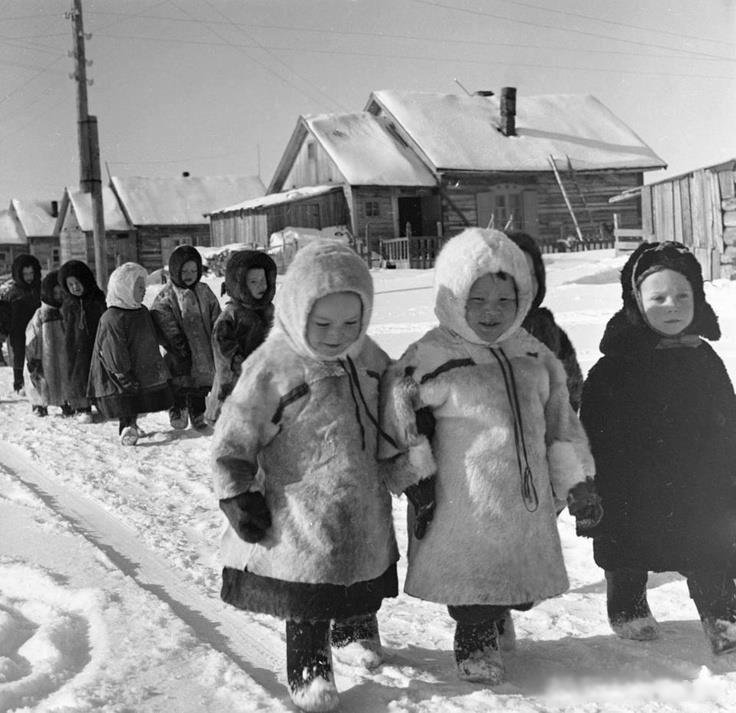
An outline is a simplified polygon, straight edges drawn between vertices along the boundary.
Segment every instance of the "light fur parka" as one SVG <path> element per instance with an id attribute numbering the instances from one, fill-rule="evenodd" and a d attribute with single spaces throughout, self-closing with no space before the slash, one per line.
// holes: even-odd
<path id="1" fill-rule="evenodd" d="M 392 523 L 391 500 L 377 457 L 377 424 L 379 380 L 389 361 L 385 353 L 365 334 L 371 315 L 373 293 L 370 274 L 353 250 L 330 241 L 318 241 L 299 251 L 278 293 L 274 327 L 264 343 L 249 358 L 248 365 L 225 403 L 214 434 L 213 459 L 216 498 L 223 500 L 253 489 L 263 491 L 273 522 L 262 542 L 248 545 L 228 526 L 221 543 L 225 566 L 288 582 L 347 585 L 378 578 L 399 559 Z M 328 359 L 313 351 L 306 339 L 307 320 L 315 301 L 329 294 L 348 291 L 359 294 L 363 306 L 360 338 L 342 355 Z"/>
<path id="2" fill-rule="evenodd" d="M 66 402 L 68 368 L 65 348 L 65 327 L 58 307 L 43 302 L 36 311 L 26 328 L 25 358 L 26 362 L 41 361 L 43 376 L 39 379 L 30 374 L 26 381 L 29 399 L 32 405 L 45 406 L 61 406 Z"/>
<path id="3" fill-rule="evenodd" d="M 502 232 L 470 228 L 446 244 L 437 261 L 435 276 L 435 312 L 441 324 L 412 345 L 388 374 L 384 414 L 386 430 L 406 446 L 415 425 L 401 422 L 402 409 L 396 407 L 407 387 L 407 376 L 419 393 L 419 406 L 430 406 L 437 423 L 431 446 L 437 463 L 435 516 L 422 540 L 410 539 L 406 593 L 423 599 L 453 605 L 493 604 L 510 605 L 537 601 L 563 593 L 568 586 L 556 521 L 555 499 L 564 501 L 570 488 L 595 472 L 585 434 L 569 403 L 564 368 L 551 352 L 520 326 L 531 303 L 530 277 L 524 255 Z M 494 344 L 485 343 L 475 334 L 465 319 L 465 306 L 471 286 L 482 275 L 501 271 L 512 276 L 517 286 L 517 311 L 514 323 Z M 522 497 L 524 466 L 528 463 L 527 496 Z M 515 411 L 524 440 L 515 436 Z M 383 448 L 384 455 L 393 455 L 391 448 Z M 516 397 L 518 410 L 510 405 Z"/>

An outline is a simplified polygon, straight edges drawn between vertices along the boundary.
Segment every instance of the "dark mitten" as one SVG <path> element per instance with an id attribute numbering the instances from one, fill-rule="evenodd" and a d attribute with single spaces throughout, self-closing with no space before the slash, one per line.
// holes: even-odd
<path id="1" fill-rule="evenodd" d="M 415 515 L 414 524 L 414 536 L 418 539 L 422 539 L 430 522 L 432 521 L 436 505 L 435 500 L 435 476 L 430 476 L 408 487 L 404 492 L 410 502 L 414 508 Z"/>
<path id="2" fill-rule="evenodd" d="M 267 530 L 271 525 L 271 516 L 264 495 L 257 491 L 242 493 L 234 497 L 220 500 L 219 506 L 226 516 L 232 527 L 241 539 L 250 543 L 258 542 L 264 538 Z"/>
<path id="3" fill-rule="evenodd" d="M 34 379 L 39 379 L 43 376 L 43 372 L 42 361 L 38 359 L 33 359 L 28 361 L 28 369 L 30 376 Z"/>
<path id="4" fill-rule="evenodd" d="M 119 373 L 114 375 L 114 377 L 123 392 L 130 393 L 137 391 L 140 387 L 140 385 L 130 374 Z"/>
<path id="5" fill-rule="evenodd" d="M 434 436 L 436 421 L 432 411 L 430 407 L 425 406 L 417 410 L 415 413 L 417 432 L 425 436 L 430 442 Z"/>
<path id="6" fill-rule="evenodd" d="M 594 481 L 588 477 L 571 488 L 567 497 L 568 510 L 576 519 L 576 526 L 577 534 L 584 536 L 592 535 L 592 530 L 600 523 L 603 516 L 603 509 L 601 500 L 596 491 Z"/>

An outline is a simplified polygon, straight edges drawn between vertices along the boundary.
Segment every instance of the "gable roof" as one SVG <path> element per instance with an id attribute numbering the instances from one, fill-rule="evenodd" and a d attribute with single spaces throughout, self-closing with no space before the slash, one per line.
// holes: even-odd
<path id="1" fill-rule="evenodd" d="M 264 196 L 252 199 L 214 211 L 207 215 L 221 215 L 238 212 L 245 212 L 253 210 L 305 200 L 337 191 L 343 191 L 343 186 L 338 184 L 329 184 L 331 185 L 310 186 L 306 186 L 278 193 L 269 193 Z"/>
<path id="2" fill-rule="evenodd" d="M 269 193 L 280 190 L 307 135 L 311 134 L 329 156 L 346 182 L 351 185 L 424 186 L 435 186 L 437 182 L 433 174 L 410 147 L 405 142 L 391 135 L 387 128 L 387 120 L 383 117 L 377 117 L 367 112 L 354 113 L 310 115 L 300 116 L 295 130 L 286 148 L 269 187 Z"/>
<path id="3" fill-rule="evenodd" d="M 78 189 L 66 187 L 54 231 L 57 236 L 61 230 L 68 208 L 72 208 L 82 231 L 87 232 L 92 232 L 94 228 L 91 194 L 85 193 Z M 130 227 L 111 188 L 103 186 L 102 190 L 103 206 L 103 216 L 106 231 L 129 231 Z"/>
<path id="4" fill-rule="evenodd" d="M 17 222 L 9 210 L 0 210 L 0 245 L 12 245 L 27 246 L 27 241 L 22 234 Z"/>
<path id="5" fill-rule="evenodd" d="M 497 96 L 458 95 L 405 91 L 383 90 L 371 93 L 367 107 L 373 113 L 384 112 L 400 126 L 419 152 L 435 170 L 500 171 L 551 171 L 549 156 L 569 160 L 576 170 L 629 169 L 648 170 L 667 167 L 665 162 L 624 123 L 594 96 L 568 94 L 531 96 L 517 95 L 516 136 L 506 136 L 499 130 L 500 102 Z"/>
<path id="6" fill-rule="evenodd" d="M 24 201 L 16 199 L 11 199 L 10 208 L 18 222 L 22 231 L 26 238 L 31 237 L 53 237 L 56 218 L 51 215 L 51 202 L 29 201 Z"/>
<path id="7" fill-rule="evenodd" d="M 239 201 L 261 196 L 266 192 L 261 178 L 254 176 L 209 176 L 201 177 L 112 177 L 111 182 L 125 214 L 133 225 L 204 225 L 208 222 L 204 214 Z"/>

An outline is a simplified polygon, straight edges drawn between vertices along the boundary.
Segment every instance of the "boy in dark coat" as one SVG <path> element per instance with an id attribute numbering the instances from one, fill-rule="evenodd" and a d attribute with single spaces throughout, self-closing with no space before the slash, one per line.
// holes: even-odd
<path id="1" fill-rule="evenodd" d="M 25 329 L 41 302 L 41 269 L 37 258 L 29 254 L 20 254 L 14 260 L 12 266 L 12 282 L 7 285 L 0 296 L 0 334 L 8 334 L 8 343 L 13 356 L 13 390 L 19 394 L 24 388 L 23 370 L 25 357 Z"/>
<path id="2" fill-rule="evenodd" d="M 219 302 L 209 286 L 201 282 L 203 269 L 201 256 L 194 246 L 182 245 L 173 250 L 169 260 L 169 282 L 157 295 L 151 308 L 151 315 L 156 326 L 159 342 L 166 351 L 164 359 L 172 375 L 172 385 L 174 396 L 174 405 L 169 412 L 171 426 L 177 429 L 186 428 L 188 419 L 195 430 L 205 428 L 205 398 L 212 386 L 215 368 L 212 347 L 212 336 L 214 325 L 221 312 Z"/>
<path id="3" fill-rule="evenodd" d="M 99 287 L 91 270 L 86 264 L 78 260 L 69 260 L 62 265 L 59 271 L 59 282 L 64 294 L 61 312 L 65 327 L 65 349 L 68 368 L 67 383 L 67 403 L 63 413 L 68 416 L 77 413 L 80 421 L 91 421 L 91 408 L 87 393 L 87 388 L 93 347 L 99 321 L 106 308 L 105 295 Z"/>
<path id="4" fill-rule="evenodd" d="M 109 278 L 107 300 L 109 307 L 100 320 L 93 351 L 87 392 L 104 418 L 119 418 L 119 434 L 122 445 L 135 445 L 142 433 L 137 424 L 137 414 L 168 409 L 172 403 L 172 394 L 168 383 L 169 373 L 160 353 L 154 325 L 148 310 L 142 303 L 146 288 L 146 270 L 136 263 L 125 263 L 112 272 Z"/>
<path id="5" fill-rule="evenodd" d="M 608 585 L 608 617 L 614 631 L 623 638 L 642 640 L 657 638 L 658 628 L 646 600 L 647 571 L 677 571 L 684 575 L 714 654 L 736 649 L 736 590 L 733 579 L 736 569 L 736 397 L 723 363 L 708 343 L 699 337 L 715 340 L 721 336 L 715 313 L 705 299 L 700 264 L 685 246 L 675 242 L 643 243 L 630 257 L 621 273 L 623 308 L 609 320 L 600 346 L 603 356 L 591 370 L 584 386 L 581 417 L 588 434 L 597 467 L 596 484 L 603 502 L 605 516 L 594 532 L 594 561 L 604 569 Z"/>
<path id="6" fill-rule="evenodd" d="M 275 295 L 277 266 L 268 254 L 259 251 L 243 250 L 234 253 L 228 260 L 225 273 L 225 289 L 230 298 L 215 324 L 212 336 L 212 345 L 215 363 L 215 378 L 207 400 L 206 419 L 213 424 L 218 418 L 223 402 L 234 388 L 242 370 L 242 364 L 248 357 L 265 339 L 269 332 L 273 319 L 273 299 Z"/>

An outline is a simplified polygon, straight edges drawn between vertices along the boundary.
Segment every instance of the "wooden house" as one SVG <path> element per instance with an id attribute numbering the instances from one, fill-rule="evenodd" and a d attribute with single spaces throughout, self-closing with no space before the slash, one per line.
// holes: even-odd
<path id="1" fill-rule="evenodd" d="M 183 244 L 211 246 L 209 221 L 205 215 L 226 205 L 263 195 L 265 188 L 260 178 L 252 176 L 211 176 L 195 177 L 185 174 L 180 177 L 111 177 L 111 187 L 119 203 L 123 216 L 135 232 L 136 240 L 136 260 L 151 272 L 167 264 L 170 255 L 177 246 Z"/>
<path id="2" fill-rule="evenodd" d="M 93 230 L 93 217 L 91 195 L 78 189 L 67 187 L 64 192 L 53 233 L 59 238 L 60 264 L 72 259 L 82 260 L 95 272 L 95 258 Z M 129 224 L 122 212 L 116 196 L 110 188 L 104 186 L 102 190 L 104 219 L 106 240 L 105 244 L 108 273 L 124 262 L 137 261 L 137 252 L 135 231 Z"/>
<path id="3" fill-rule="evenodd" d="M 16 220 L 8 209 L 0 210 L 0 280 L 10 276 L 13 262 L 18 255 L 24 253 L 28 253 L 28 244 L 24 237 Z"/>
<path id="4" fill-rule="evenodd" d="M 736 159 L 732 159 L 648 184 L 636 190 L 628 191 L 612 198 L 611 202 L 618 206 L 634 203 L 639 204 L 641 212 L 640 238 L 657 241 L 674 240 L 687 245 L 697 257 L 702 267 L 704 278 L 708 280 L 723 277 L 736 278 Z M 637 233 L 630 230 L 624 232 Z"/>
<path id="5" fill-rule="evenodd" d="M 9 210 L 18 225 L 20 230 L 28 245 L 28 252 L 37 258 L 43 269 L 48 270 L 57 269 L 60 264 L 60 252 L 59 237 L 55 234 L 54 230 L 59 211 L 59 202 L 55 200 L 42 202 L 11 199 Z"/>

